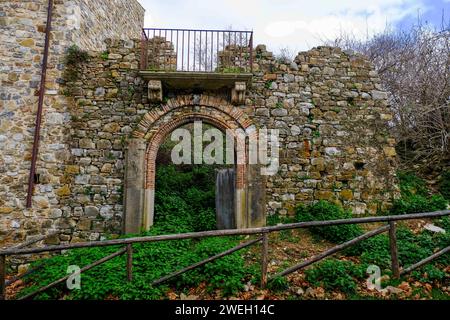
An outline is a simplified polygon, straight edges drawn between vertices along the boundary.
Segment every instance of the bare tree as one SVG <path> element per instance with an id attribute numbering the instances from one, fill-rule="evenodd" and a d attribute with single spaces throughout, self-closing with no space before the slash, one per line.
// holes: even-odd
<path id="1" fill-rule="evenodd" d="M 288 64 L 292 62 L 294 60 L 295 56 L 295 52 L 291 47 L 287 46 L 280 48 L 278 53 L 275 56 L 276 59 L 281 63 Z"/>
<path id="2" fill-rule="evenodd" d="M 413 164 L 417 167 L 423 169 L 438 165 L 448 165 L 450 159 L 450 30 L 448 25 L 439 30 L 432 29 L 429 25 L 419 22 L 408 30 L 395 30 L 388 28 L 383 32 L 365 40 L 359 40 L 352 35 L 344 34 L 337 39 L 327 44 L 357 51 L 364 54 L 374 63 L 384 86 L 390 93 L 391 107 L 394 114 L 393 127 L 393 132 L 398 142 L 398 151 L 405 166 Z"/>
<path id="3" fill-rule="evenodd" d="M 238 69 L 238 65 L 243 63 L 238 60 L 238 57 L 242 57 L 249 45 L 249 37 L 240 33 L 234 33 L 232 24 L 223 29 L 223 32 L 206 32 L 198 33 L 193 39 L 193 43 L 191 51 L 191 55 L 194 57 L 192 67 L 199 71 L 214 71 L 223 68 L 231 70 Z"/>

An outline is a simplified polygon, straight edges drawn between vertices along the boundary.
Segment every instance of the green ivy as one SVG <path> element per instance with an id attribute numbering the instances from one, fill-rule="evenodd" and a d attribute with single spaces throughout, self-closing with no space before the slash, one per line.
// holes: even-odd
<path id="1" fill-rule="evenodd" d="M 82 274 L 81 279 L 81 290 L 70 291 L 62 284 L 37 296 L 36 299 L 98 299 L 117 298 L 126 300 L 135 299 L 162 299 L 170 288 L 182 292 L 205 282 L 208 291 L 219 290 L 223 296 L 231 295 L 242 289 L 243 284 L 253 279 L 258 269 L 246 266 L 241 251 L 232 254 L 176 277 L 165 283 L 157 286 L 150 285 L 154 280 L 229 249 L 237 245 L 241 239 L 237 237 L 225 237 L 223 238 L 207 238 L 199 240 L 192 239 L 151 243 L 133 244 L 133 282 L 126 282 L 126 259 L 124 255 L 113 259 Z M 179 167 L 160 165 L 157 170 L 156 177 L 157 191 L 155 201 L 155 224 L 150 231 L 142 234 L 143 236 L 211 230 L 215 228 L 214 191 L 215 172 L 212 166 Z M 94 262 L 120 249 L 120 246 L 71 250 L 64 254 L 36 262 L 32 267 L 44 263 L 46 267 L 26 277 L 27 287 L 19 292 L 19 296 L 25 295 L 66 275 L 68 266 L 75 265 L 82 267 Z"/>
<path id="2" fill-rule="evenodd" d="M 298 222 L 309 221 L 319 221 L 345 219 L 352 218 L 352 214 L 350 210 L 346 210 L 339 206 L 325 201 L 320 201 L 316 203 L 308 206 L 301 205 L 296 208 L 296 219 Z M 358 225 L 346 224 L 348 225 L 340 225 L 321 227 L 313 227 L 309 229 L 312 233 L 325 239 L 335 243 L 341 243 L 352 239 L 362 234 L 362 228 Z"/>
<path id="3" fill-rule="evenodd" d="M 356 292 L 357 286 L 357 281 L 361 280 L 367 277 L 365 272 L 365 268 L 358 266 L 351 262 L 334 259 L 327 259 L 317 264 L 314 268 L 308 269 L 305 271 L 306 279 L 310 284 L 316 287 L 322 287 L 327 290 L 338 290 L 347 294 L 352 294 Z"/>
<path id="4" fill-rule="evenodd" d="M 399 183 L 401 194 L 401 198 L 394 201 L 393 205 L 389 213 L 396 214 L 394 215 L 437 211 L 440 210 L 444 210 L 447 208 L 448 202 L 442 195 L 438 194 L 429 196 L 429 192 L 423 179 L 419 178 L 415 174 L 407 172 L 398 172 L 397 175 L 399 179 Z"/>
<path id="5" fill-rule="evenodd" d="M 443 172 L 441 179 L 440 178 L 439 189 L 440 193 L 448 200 L 450 200 L 450 170 Z"/>

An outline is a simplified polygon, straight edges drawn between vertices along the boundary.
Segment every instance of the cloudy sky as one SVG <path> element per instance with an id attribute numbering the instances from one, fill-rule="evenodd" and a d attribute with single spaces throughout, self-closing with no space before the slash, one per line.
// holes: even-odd
<path id="1" fill-rule="evenodd" d="M 255 34 L 255 44 L 263 43 L 268 45 L 268 49 L 277 52 L 281 47 L 289 46 L 292 51 L 306 50 L 320 44 L 325 39 L 333 39 L 343 31 L 352 33 L 356 36 L 361 37 L 384 29 L 387 24 L 397 28 L 406 27 L 417 20 L 419 14 L 424 20 L 440 29 L 443 12 L 446 21 L 450 21 L 450 0 L 137 0 L 147 9 L 145 27 L 215 29 L 232 28 L 236 30 L 253 30 Z"/>

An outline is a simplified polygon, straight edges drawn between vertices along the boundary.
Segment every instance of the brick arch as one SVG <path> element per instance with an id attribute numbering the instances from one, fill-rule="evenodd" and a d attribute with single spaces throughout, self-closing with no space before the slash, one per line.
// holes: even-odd
<path id="1" fill-rule="evenodd" d="M 252 126 L 252 122 L 244 112 L 221 98 L 204 95 L 186 95 L 170 99 L 167 103 L 148 112 L 139 123 L 133 133 L 133 137 L 141 141 L 145 146 L 144 160 L 142 172 L 145 176 L 143 183 L 144 194 L 143 199 L 143 215 L 140 219 L 145 229 L 153 225 L 155 184 L 156 158 L 160 145 L 171 132 L 182 125 L 199 120 L 210 124 L 223 131 L 230 129 L 234 134 L 234 129 L 240 129 L 245 130 Z M 248 159 L 247 148 L 243 145 L 235 145 L 244 149 L 244 162 L 236 164 L 236 219 L 238 228 L 246 228 L 247 214 L 247 196 L 246 191 L 248 174 L 247 169 Z M 235 139 L 239 144 L 242 140 Z M 251 133 L 256 134 L 256 130 Z"/>
<path id="2" fill-rule="evenodd" d="M 154 125 L 154 123 L 169 113 L 179 108 L 200 106 L 212 108 L 235 120 L 241 128 L 246 129 L 253 125 L 253 123 L 245 112 L 237 107 L 234 106 L 224 99 L 220 97 L 205 95 L 184 95 L 169 99 L 166 104 L 164 104 L 147 112 L 138 124 L 132 134 L 133 137 L 138 138 L 148 138 L 148 134 Z"/>
<path id="3" fill-rule="evenodd" d="M 237 128 L 230 127 L 223 121 L 205 114 L 196 112 L 179 117 L 160 127 L 158 131 L 153 133 L 148 141 L 148 146 L 146 154 L 146 172 L 145 189 L 151 189 L 155 188 L 156 157 L 160 146 L 167 136 L 174 130 L 186 124 L 199 120 L 212 125 L 224 132 L 228 129 L 232 130 Z M 236 188 L 244 188 L 245 184 L 246 167 L 245 163 L 248 163 L 247 159 L 247 155 L 245 152 L 245 160 L 244 164 L 236 164 Z M 245 145 L 241 144 L 242 150 L 246 150 Z"/>

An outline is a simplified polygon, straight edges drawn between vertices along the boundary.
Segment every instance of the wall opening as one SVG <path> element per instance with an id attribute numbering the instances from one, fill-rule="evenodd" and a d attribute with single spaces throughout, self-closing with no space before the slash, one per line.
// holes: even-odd
<path id="1" fill-rule="evenodd" d="M 125 189 L 125 214 L 124 233 L 137 233 L 148 230 L 155 223 L 155 199 L 157 187 L 157 158 L 160 147 L 171 133 L 175 130 L 186 125 L 197 122 L 201 122 L 227 133 L 227 137 L 234 141 L 234 149 L 243 151 L 235 152 L 234 156 L 238 157 L 240 161 L 230 161 L 234 166 L 234 188 L 232 209 L 228 208 L 228 212 L 234 212 L 235 216 L 233 227 L 238 228 L 259 227 L 265 225 L 265 183 L 258 166 L 248 164 L 248 142 L 251 138 L 255 139 L 255 130 L 246 140 L 238 139 L 240 130 L 245 130 L 253 125 L 243 111 L 219 97 L 204 95 L 180 95 L 168 100 L 165 104 L 148 112 L 137 125 L 128 144 L 126 155 Z M 226 164 L 231 163 L 227 159 Z"/>
<path id="2" fill-rule="evenodd" d="M 156 158 L 154 214 L 154 225 L 168 232 L 194 232 L 218 229 L 228 229 L 235 228 L 235 209 L 234 205 L 235 179 L 236 172 L 233 164 L 217 163 L 210 163 L 194 164 L 194 157 L 192 152 L 189 163 L 175 164 L 172 154 L 182 155 L 183 151 L 175 149 L 179 146 L 177 132 L 184 130 L 191 138 L 191 151 L 194 151 L 194 123 L 189 123 L 179 127 L 177 131 L 173 131 L 169 133 L 159 147 Z M 216 152 L 225 154 L 226 150 L 225 141 L 225 135 L 222 131 L 216 130 L 222 136 L 216 142 L 213 136 L 209 142 L 203 140 L 202 151 L 211 143 L 220 142 L 222 146 L 221 150 L 212 150 L 211 154 L 216 157 Z M 196 122 L 197 127 L 201 125 L 201 135 L 205 136 L 206 132 L 217 128 L 206 123 Z"/>

